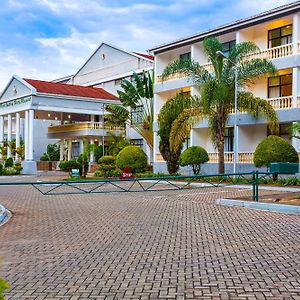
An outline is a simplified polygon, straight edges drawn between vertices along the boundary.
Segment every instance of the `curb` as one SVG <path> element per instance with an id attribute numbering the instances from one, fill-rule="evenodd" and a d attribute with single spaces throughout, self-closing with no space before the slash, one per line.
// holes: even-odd
<path id="1" fill-rule="evenodd" d="M 282 204 L 266 203 L 254 202 L 231 199 L 220 198 L 222 199 L 216 199 L 216 204 L 219 205 L 233 207 L 233 206 L 238 207 L 242 207 L 246 208 L 262 210 L 274 212 L 283 213 L 293 214 L 300 215 L 300 206 Z"/>

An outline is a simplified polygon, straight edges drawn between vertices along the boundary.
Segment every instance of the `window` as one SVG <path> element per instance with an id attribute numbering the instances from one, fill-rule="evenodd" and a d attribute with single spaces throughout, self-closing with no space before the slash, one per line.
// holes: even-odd
<path id="1" fill-rule="evenodd" d="M 143 122 L 143 105 L 140 105 L 136 107 L 137 108 L 131 110 L 131 124 L 138 125 L 142 124 Z"/>
<path id="2" fill-rule="evenodd" d="M 274 77 L 269 77 L 268 80 L 268 98 L 273 98 L 291 96 L 292 94 L 292 74 L 284 74 L 286 75 L 282 75 Z"/>
<path id="3" fill-rule="evenodd" d="M 281 123 L 283 124 L 279 124 L 279 136 L 283 138 L 284 139 L 289 142 L 290 141 L 291 141 L 292 136 L 290 131 L 291 123 Z M 272 134 L 269 129 L 269 127 L 267 133 L 268 136 Z"/>
<path id="4" fill-rule="evenodd" d="M 188 149 L 190 146 L 190 137 L 187 137 L 184 142 L 183 145 L 183 147 L 184 149 Z"/>
<path id="5" fill-rule="evenodd" d="M 271 30 L 268 31 L 268 48 L 276 47 L 279 46 L 287 44 L 292 43 L 292 29 L 293 29 L 292 25 L 288 25 L 281 27 Z"/>
<path id="6" fill-rule="evenodd" d="M 236 45 L 236 41 L 234 40 L 228 42 L 222 43 L 223 51 L 223 52 L 227 58 L 229 55 L 229 54 Z"/>
<path id="7" fill-rule="evenodd" d="M 143 148 L 143 139 L 131 139 L 130 142 L 130 144 L 137 146 L 140 146 L 138 147 Z"/>
<path id="8" fill-rule="evenodd" d="M 191 58 L 191 52 L 189 52 L 187 53 L 181 54 L 179 57 L 180 60 L 190 60 Z"/>
<path id="9" fill-rule="evenodd" d="M 234 129 L 233 127 L 229 127 L 225 129 L 224 142 L 224 151 L 227 152 L 233 152 L 234 150 Z"/>

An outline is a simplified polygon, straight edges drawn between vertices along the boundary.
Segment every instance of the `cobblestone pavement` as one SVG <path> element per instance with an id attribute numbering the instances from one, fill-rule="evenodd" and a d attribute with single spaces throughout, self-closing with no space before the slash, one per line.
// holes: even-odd
<path id="1" fill-rule="evenodd" d="M 122 193 L 90 195 L 42 196 L 32 187 L 0 187 L 0 202 L 12 211 L 14 215 L 10 221 L 0 228 L 0 255 L 3 259 L 0 274 L 8 279 L 13 287 L 7 294 L 7 299 L 49 299 L 242 299 L 300 299 L 300 217 L 298 216 L 219 206 L 215 205 L 215 198 L 246 195 L 250 191 L 230 189 L 210 189 L 138 193 Z"/>

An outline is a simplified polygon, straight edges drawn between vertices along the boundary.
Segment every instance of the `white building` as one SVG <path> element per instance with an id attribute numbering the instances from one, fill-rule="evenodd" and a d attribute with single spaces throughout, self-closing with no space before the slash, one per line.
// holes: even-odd
<path id="1" fill-rule="evenodd" d="M 89 140 L 93 144 L 100 144 L 105 143 L 109 136 L 107 132 L 112 131 L 118 134 L 125 133 L 123 128 L 110 128 L 104 123 L 105 105 L 111 103 L 121 104 L 117 97 L 117 90 L 121 88 L 120 84 L 123 79 L 130 79 L 133 72 L 139 73 L 153 69 L 153 57 L 146 54 L 131 53 L 106 44 L 102 43 L 76 74 L 49 82 L 29 79 L 22 79 L 14 75 L 0 97 L 0 141 L 16 139 L 17 147 L 20 143 L 20 139 L 25 140 L 25 156 L 24 173 L 31 173 L 35 171 L 35 163 L 46 150 L 47 145 L 51 143 L 61 143 L 61 160 L 76 157 L 81 153 L 83 145 L 83 139 Z M 140 135 L 128 127 L 125 134 L 133 144 L 140 145 L 150 157 L 149 148 Z M 65 143 L 68 149 L 67 154 L 63 158 Z M 89 161 L 94 162 L 93 153 Z M 7 157 L 11 156 L 10 149 Z"/>
<path id="2" fill-rule="evenodd" d="M 278 70 L 278 76 L 257 81 L 252 89 L 253 94 L 268 100 L 277 111 L 280 121 L 280 135 L 292 143 L 300 153 L 300 146 L 296 139 L 291 138 L 286 128 L 293 122 L 300 121 L 300 15 L 300 1 L 298 1 L 260 14 L 193 35 L 185 38 L 150 49 L 149 51 L 155 55 L 155 100 L 154 104 L 155 110 L 155 121 L 161 108 L 168 99 L 172 97 L 181 90 L 188 91 L 193 95 L 199 94 L 196 87 L 186 78 L 179 74 L 172 76 L 162 83 L 161 75 L 165 67 L 172 61 L 181 57 L 190 57 L 208 69 L 212 67 L 203 51 L 203 39 L 210 36 L 218 37 L 223 44 L 224 52 L 229 51 L 232 46 L 243 41 L 252 41 L 261 49 L 254 57 L 271 59 Z M 249 114 L 238 114 L 238 170 L 253 170 L 252 158 L 254 150 L 260 141 L 268 135 L 266 121 L 262 119 L 254 120 Z M 218 154 L 211 141 L 207 124 L 204 120 L 191 130 L 189 145 L 201 145 L 209 152 L 210 163 L 206 164 L 204 171 L 209 172 L 217 172 Z M 225 141 L 225 149 L 226 171 L 232 171 L 233 151 L 233 116 L 230 116 Z M 155 132 L 154 149 L 154 171 L 159 172 L 166 172 L 166 165 L 159 151 L 159 138 Z"/>

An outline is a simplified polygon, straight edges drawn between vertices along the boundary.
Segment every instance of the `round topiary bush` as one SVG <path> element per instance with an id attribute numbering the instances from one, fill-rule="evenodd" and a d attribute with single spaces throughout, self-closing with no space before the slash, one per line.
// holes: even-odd
<path id="1" fill-rule="evenodd" d="M 133 173 L 139 172 L 143 172 L 146 170 L 147 166 L 147 157 L 143 150 L 140 147 L 136 146 L 128 146 L 126 147 L 120 151 L 116 158 L 116 164 L 120 169 L 124 169 L 126 166 L 130 168 Z"/>
<path id="2" fill-rule="evenodd" d="M 292 145 L 282 138 L 274 135 L 270 135 L 261 142 L 257 146 L 255 151 L 253 160 L 256 167 L 269 166 L 270 163 L 279 162 L 284 162 L 297 163 L 299 162 L 298 153 Z"/>
<path id="3" fill-rule="evenodd" d="M 179 160 L 180 167 L 181 166 L 188 166 L 188 165 L 192 166 L 193 172 L 197 176 L 200 172 L 201 168 L 201 164 L 206 162 L 210 159 L 209 158 L 207 151 L 203 148 L 199 146 L 192 146 L 181 153 Z"/>
<path id="4" fill-rule="evenodd" d="M 109 165 L 114 165 L 115 163 L 115 158 L 112 156 L 102 156 L 98 161 L 99 164 L 102 165 L 100 164 Z"/>

